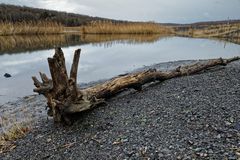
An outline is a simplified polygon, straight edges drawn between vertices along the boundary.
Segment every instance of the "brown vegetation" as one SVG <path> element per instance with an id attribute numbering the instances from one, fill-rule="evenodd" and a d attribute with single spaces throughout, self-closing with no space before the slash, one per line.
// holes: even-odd
<path id="1" fill-rule="evenodd" d="M 80 32 L 84 34 L 169 34 L 173 32 L 172 28 L 170 27 L 161 25 L 156 23 L 150 22 L 136 22 L 120 23 L 116 23 L 109 21 L 94 21 L 90 23 L 89 23 L 86 25 L 80 27 Z"/>
<path id="2" fill-rule="evenodd" d="M 23 111 L 21 113 L 21 118 L 18 117 L 17 113 L 2 113 L 0 117 L 0 154 L 11 150 L 15 148 L 16 146 L 14 143 L 14 141 L 25 136 L 30 130 L 32 125 L 32 121 L 31 117 L 27 112 Z"/>
<path id="3" fill-rule="evenodd" d="M 63 33 L 64 30 L 63 26 L 55 22 L 45 21 L 41 21 L 37 22 L 19 22 L 15 23 L 9 22 L 1 22 L 0 25 L 0 36 L 15 35 L 30 35 L 49 34 L 56 34 Z"/>
<path id="4" fill-rule="evenodd" d="M 231 22 L 225 21 L 225 23 L 221 22 L 222 23 L 204 23 L 194 24 L 179 26 L 174 27 L 174 31 L 175 35 L 180 36 L 184 36 L 200 38 L 207 38 L 211 37 L 222 38 L 239 38 L 240 36 L 240 22 L 238 21 L 230 23 Z"/>
<path id="5" fill-rule="evenodd" d="M 85 44 L 90 44 L 99 45 L 110 46 L 115 43 L 126 43 L 130 44 L 143 43 L 149 43 L 154 42 L 162 38 L 166 38 L 166 35 L 158 34 L 116 34 L 106 35 L 92 34 L 88 34 L 82 35 L 78 33 L 79 34 L 75 34 L 45 35 L 26 35 L 4 36 L 0 36 L 0 54 L 5 53 L 11 54 L 12 53 L 17 53 L 29 51 L 48 49 L 52 49 L 56 46 L 61 46 L 61 47 L 78 45 Z"/>
<path id="6" fill-rule="evenodd" d="M 11 54 L 12 53 L 16 53 L 30 51 L 47 49 L 51 49 L 55 47 L 56 46 L 63 46 L 61 47 L 68 46 L 79 45 L 85 43 L 81 41 L 81 39 L 80 35 L 61 34 L 59 35 L 54 34 L 52 35 L 25 35 L 5 36 L 0 36 L 0 54 L 5 53 Z"/>

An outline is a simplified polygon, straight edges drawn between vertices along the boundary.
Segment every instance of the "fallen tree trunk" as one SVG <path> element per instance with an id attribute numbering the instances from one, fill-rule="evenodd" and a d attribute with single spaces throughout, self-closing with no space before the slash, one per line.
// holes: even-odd
<path id="1" fill-rule="evenodd" d="M 48 114 L 53 117 L 55 122 L 65 122 L 70 123 L 68 115 L 79 112 L 85 111 L 95 107 L 99 104 L 103 102 L 107 99 L 124 90 L 125 89 L 132 88 L 136 90 L 141 90 L 143 85 L 150 82 L 158 81 L 162 81 L 176 77 L 183 76 L 191 75 L 212 67 L 220 65 L 224 66 L 233 61 L 239 60 L 240 57 L 236 57 L 228 59 L 221 59 L 223 58 L 209 60 L 205 63 L 201 62 L 190 65 L 184 66 L 180 66 L 173 70 L 169 71 L 158 71 L 155 69 L 150 69 L 146 71 L 120 76 L 101 84 L 95 86 L 80 90 L 77 86 L 77 74 L 78 66 L 80 55 L 80 49 L 75 51 L 70 73 L 70 77 L 68 77 L 66 68 L 64 55 L 61 48 L 56 48 L 54 58 L 48 58 L 48 62 L 51 75 L 52 79 L 50 79 L 43 73 L 39 73 L 42 80 L 41 83 L 36 77 L 32 77 L 35 87 L 34 92 L 42 94 L 46 97 L 49 111 Z"/>

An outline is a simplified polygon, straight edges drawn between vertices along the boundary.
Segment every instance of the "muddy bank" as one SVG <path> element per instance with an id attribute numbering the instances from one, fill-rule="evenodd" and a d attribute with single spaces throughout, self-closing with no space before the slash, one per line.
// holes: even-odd
<path id="1" fill-rule="evenodd" d="M 107 105 L 101 106 L 91 111 L 78 115 L 75 123 L 71 126 L 54 125 L 52 120 L 47 120 L 46 113 L 44 109 L 45 102 L 42 96 L 30 96 L 13 103 L 10 103 L 0 106 L 1 114 L 9 112 L 18 113 L 21 117 L 21 111 L 15 111 L 23 106 L 29 111 L 34 109 L 32 116 L 35 122 L 32 131 L 24 138 L 16 142 L 17 147 L 13 151 L 3 154 L 3 159 L 125 159 L 137 159 L 141 158 L 160 159 L 190 159 L 197 158 L 222 159 L 226 158 L 231 159 L 237 159 L 239 154 L 240 142 L 240 75 L 240 62 L 238 61 L 224 67 L 220 67 L 192 76 L 176 78 L 159 83 L 150 84 L 142 92 L 128 91 L 123 93 L 108 101 Z M 180 62 L 168 63 L 154 65 L 154 68 L 169 69 L 184 63 L 190 63 L 193 61 L 184 61 Z"/>

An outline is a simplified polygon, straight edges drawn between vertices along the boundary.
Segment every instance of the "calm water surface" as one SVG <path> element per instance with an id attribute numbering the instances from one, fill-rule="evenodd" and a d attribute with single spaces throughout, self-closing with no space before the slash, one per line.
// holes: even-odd
<path id="1" fill-rule="evenodd" d="M 141 67 L 158 63 L 171 61 L 205 59 L 222 57 L 226 58 L 236 56 L 240 56 L 240 45 L 226 42 L 220 42 L 215 40 L 172 37 L 167 38 L 162 38 L 152 41 L 143 41 L 138 43 L 126 40 L 119 40 L 109 41 L 106 43 L 89 43 L 85 44 L 81 43 L 63 47 L 63 50 L 65 54 L 67 66 L 69 70 L 75 49 L 81 48 L 82 50 L 80 61 L 78 77 L 78 83 L 85 83 L 113 77 L 114 76 L 128 72 Z M 0 104 L 17 99 L 19 97 L 33 94 L 32 90 L 34 87 L 30 76 L 37 75 L 39 71 L 49 74 L 47 58 L 52 56 L 54 53 L 54 49 L 44 49 L 27 52 L 22 51 L 21 53 L 3 50 L 5 51 L 0 54 Z M 13 76 L 10 78 L 6 78 L 2 75 L 9 73 Z"/>

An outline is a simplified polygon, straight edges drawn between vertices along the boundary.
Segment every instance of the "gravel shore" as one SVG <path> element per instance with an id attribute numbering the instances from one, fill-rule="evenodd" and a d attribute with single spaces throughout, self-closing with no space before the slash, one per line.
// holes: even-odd
<path id="1" fill-rule="evenodd" d="M 39 96 L 30 96 L 18 102 L 5 104 L 0 107 L 2 113 L 3 109 L 8 110 L 14 105 L 19 106 L 25 105 L 27 110 L 31 110 L 34 108 L 35 114 L 31 114 L 31 118 L 38 117 L 31 132 L 22 139 L 15 142 L 17 147 L 10 152 L 2 154 L 0 159 L 86 159 L 176 159 L 228 159 L 232 160 L 240 158 L 240 61 L 236 61 L 224 67 L 218 67 L 195 75 L 171 79 L 160 83 L 154 83 L 147 86 L 140 92 L 130 90 L 122 93 L 111 99 L 105 105 L 75 116 L 76 122 L 71 126 L 55 125 L 52 119 L 47 119 L 46 112 L 44 109 L 45 101 L 43 97 Z"/>

